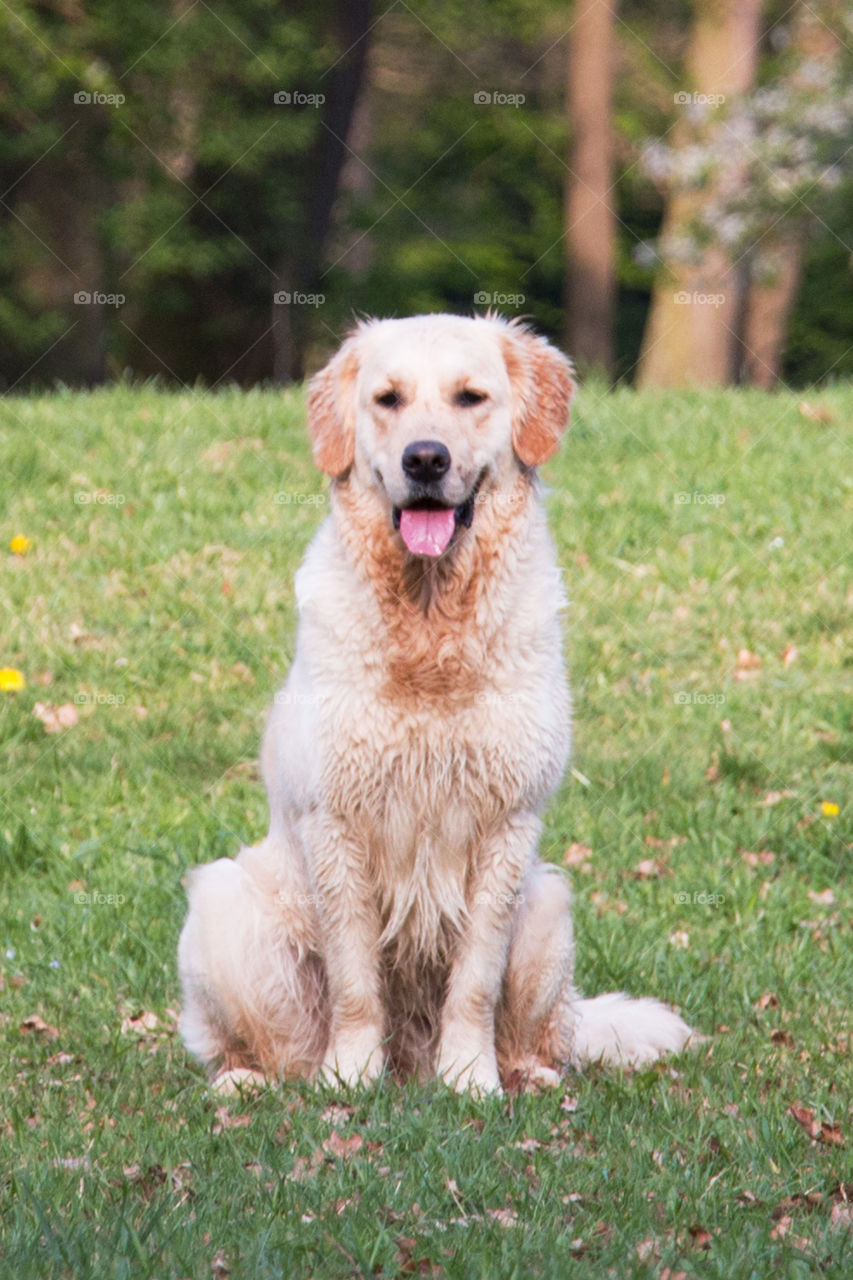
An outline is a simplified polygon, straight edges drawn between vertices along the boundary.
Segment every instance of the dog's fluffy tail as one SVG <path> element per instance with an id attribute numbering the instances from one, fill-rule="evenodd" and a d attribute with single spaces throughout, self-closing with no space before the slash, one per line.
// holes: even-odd
<path id="1" fill-rule="evenodd" d="M 579 1000 L 574 1007 L 576 1018 L 572 1059 L 574 1066 L 597 1062 L 613 1066 L 639 1066 L 652 1062 L 666 1052 L 675 1052 L 700 1042 L 705 1038 L 692 1030 L 675 1011 L 653 998 L 632 998 L 617 992 Z"/>

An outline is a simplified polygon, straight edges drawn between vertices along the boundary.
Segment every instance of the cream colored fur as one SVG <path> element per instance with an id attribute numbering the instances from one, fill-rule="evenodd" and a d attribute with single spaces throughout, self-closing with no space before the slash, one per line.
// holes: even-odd
<path id="1" fill-rule="evenodd" d="M 330 516 L 319 530 L 296 577 L 299 624 L 296 657 L 272 709 L 261 752 L 270 808 L 270 832 L 262 844 L 193 871 L 189 884 L 189 913 L 179 945 L 184 1041 L 228 1089 L 262 1076 L 370 1080 L 387 1066 L 399 1073 L 437 1074 L 460 1088 L 553 1084 L 569 1062 L 639 1063 L 684 1046 L 691 1031 L 678 1015 L 654 1000 L 609 995 L 582 1001 L 574 990 L 570 893 L 563 873 L 537 859 L 540 813 L 563 773 L 570 746 L 570 703 L 561 646 L 562 581 L 539 498 L 535 467 L 553 452 L 568 421 L 572 369 L 563 356 L 522 327 L 499 320 L 433 316 L 362 324 L 312 384 L 308 417 L 318 463 L 333 476 Z M 448 549 L 435 558 L 409 554 L 394 526 L 394 508 L 408 505 L 410 482 L 400 462 L 406 445 L 427 439 L 447 446 L 452 462 L 442 481 L 442 502 L 458 509 L 474 495 L 471 527 L 459 523 Z"/>

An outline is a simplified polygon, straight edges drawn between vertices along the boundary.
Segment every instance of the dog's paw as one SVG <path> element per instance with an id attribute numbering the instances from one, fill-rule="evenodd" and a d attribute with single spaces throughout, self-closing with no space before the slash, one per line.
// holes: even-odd
<path id="1" fill-rule="evenodd" d="M 257 1093 L 271 1082 L 262 1072 L 247 1068 L 232 1068 L 222 1072 L 213 1079 L 212 1086 L 213 1090 L 217 1093 L 224 1096 L 232 1096 L 239 1093 Z"/>
<path id="2" fill-rule="evenodd" d="M 322 1079 L 331 1084 L 342 1084 L 350 1086 L 369 1083 L 381 1075 L 385 1064 L 384 1052 L 373 1031 L 345 1037 L 340 1036 L 328 1049 L 322 1069 Z"/>
<path id="3" fill-rule="evenodd" d="M 462 1044 L 454 1045 L 445 1042 L 439 1050 L 438 1063 L 438 1074 L 448 1085 L 460 1093 L 467 1092 L 479 1097 L 502 1092 L 496 1057 L 493 1050 L 483 1051 Z"/>

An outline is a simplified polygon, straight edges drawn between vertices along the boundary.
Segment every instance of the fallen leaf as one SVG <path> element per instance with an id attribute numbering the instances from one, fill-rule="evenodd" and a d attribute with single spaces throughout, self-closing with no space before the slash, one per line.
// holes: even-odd
<path id="1" fill-rule="evenodd" d="M 761 807 L 771 807 L 777 804 L 784 799 L 793 797 L 797 794 L 792 790 L 784 789 L 776 791 L 771 790 L 766 793 L 764 799 L 758 802 Z"/>
<path id="2" fill-rule="evenodd" d="M 772 865 L 776 858 L 776 854 L 768 849 L 755 852 L 749 851 L 742 851 L 741 856 L 743 861 L 749 866 L 754 868 L 760 866 L 768 866 Z"/>
<path id="3" fill-rule="evenodd" d="M 816 405 L 806 401 L 799 403 L 799 414 L 808 420 L 826 424 L 833 422 L 834 418 L 830 410 L 824 406 L 820 405 Z"/>
<path id="4" fill-rule="evenodd" d="M 794 644 L 788 644 L 785 648 L 780 656 L 782 662 L 785 667 L 792 665 L 799 657 L 799 652 Z"/>
<path id="5" fill-rule="evenodd" d="M 833 1204 L 830 1216 L 830 1221 L 832 1228 L 839 1229 L 853 1230 L 853 1204 L 847 1202 L 841 1201 Z"/>
<path id="6" fill-rule="evenodd" d="M 219 1250 L 212 1261 L 211 1268 L 215 1280 L 226 1280 L 230 1273 L 230 1268 L 223 1250 Z"/>
<path id="7" fill-rule="evenodd" d="M 563 858 L 563 864 L 568 867 L 579 868 L 583 871 L 587 871 L 591 870 L 591 863 L 588 861 L 593 857 L 593 852 L 590 847 L 578 842 L 573 842 L 566 851 Z"/>
<path id="8" fill-rule="evenodd" d="M 500 1208 L 496 1209 L 491 1209 L 487 1211 L 488 1216 L 505 1227 L 512 1227 L 518 1225 L 518 1215 L 515 1210 L 508 1208 Z"/>
<path id="9" fill-rule="evenodd" d="M 709 1249 L 712 1243 L 712 1235 L 707 1229 L 697 1224 L 689 1226 L 689 1233 L 694 1247 L 701 1249 Z"/>
<path id="10" fill-rule="evenodd" d="M 787 1113 L 804 1129 L 810 1138 L 816 1139 L 820 1133 L 821 1127 L 814 1110 L 795 1103 L 789 1106 Z"/>
<path id="11" fill-rule="evenodd" d="M 765 992 L 754 1005 L 754 1008 L 762 1010 L 769 1008 L 774 1009 L 778 1007 L 778 999 L 775 993 L 771 992 Z"/>
<path id="12" fill-rule="evenodd" d="M 25 1034 L 30 1034 L 42 1035 L 47 1039 L 55 1039 L 59 1037 L 59 1032 L 57 1028 L 48 1024 L 37 1014 L 32 1014 L 23 1019 L 20 1025 L 20 1031 Z"/>
<path id="13" fill-rule="evenodd" d="M 677 930 L 670 935 L 669 940 L 670 944 L 675 947 L 681 949 L 685 949 L 689 948 L 689 933 L 682 930 Z"/>
<path id="14" fill-rule="evenodd" d="M 817 905 L 834 906 L 836 902 L 834 892 L 829 888 L 820 892 L 808 890 L 808 896 L 811 901 Z"/>
<path id="15" fill-rule="evenodd" d="M 152 1011 L 144 1011 L 144 1012 L 132 1015 L 123 1019 L 120 1030 L 122 1034 L 134 1034 L 143 1035 L 157 1030 L 159 1026 L 158 1016 Z"/>
<path id="16" fill-rule="evenodd" d="M 666 866 L 664 862 L 652 859 L 643 859 L 637 865 L 631 874 L 636 878 L 642 880 L 652 878 L 657 878 L 672 874 L 671 869 Z"/>
<path id="17" fill-rule="evenodd" d="M 339 1158 L 345 1157 L 354 1154 L 361 1149 L 364 1144 L 364 1138 L 359 1134 L 355 1134 L 348 1138 L 342 1137 L 334 1128 L 330 1135 L 322 1142 L 322 1150 L 327 1153 Z"/>
<path id="18" fill-rule="evenodd" d="M 734 679 L 741 681 L 753 678 L 759 674 L 763 664 L 761 656 L 745 648 L 740 648 L 737 653 L 735 666 Z"/>
<path id="19" fill-rule="evenodd" d="M 780 1218 L 770 1232 L 771 1239 L 782 1239 L 787 1235 L 792 1225 L 793 1220 L 791 1216 L 787 1215 Z"/>
<path id="20" fill-rule="evenodd" d="M 46 733 L 51 734 L 58 733 L 77 724 L 79 719 L 77 711 L 73 704 L 65 704 L 57 706 L 36 702 L 33 708 L 33 714 L 42 722 Z"/>
<path id="21" fill-rule="evenodd" d="M 212 1132 L 217 1135 L 226 1130 L 245 1127 L 253 1124 L 253 1116 L 245 1114 L 233 1113 L 226 1104 L 216 1108 L 216 1120 Z"/>
<path id="22" fill-rule="evenodd" d="M 644 842 L 648 847 L 655 848 L 667 848 L 671 849 L 679 846 L 687 842 L 687 836 L 673 836 L 669 838 L 660 838 L 647 834 L 644 838 Z"/>

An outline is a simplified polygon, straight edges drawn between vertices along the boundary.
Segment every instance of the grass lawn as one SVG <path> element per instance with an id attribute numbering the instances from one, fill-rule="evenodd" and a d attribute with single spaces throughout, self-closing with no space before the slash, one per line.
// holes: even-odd
<path id="1" fill-rule="evenodd" d="M 266 805 L 256 763 L 265 711 L 293 656 L 293 572 L 325 509 L 325 486 L 311 465 L 300 394 L 170 392 L 121 386 L 107 391 L 0 400 L 0 667 L 23 672 L 27 687 L 0 691 L 0 1143 L 1 1277 L 36 1277 L 397 1277 L 848 1277 L 853 1275 L 853 1201 L 851 651 L 852 387 L 839 386 L 809 397 L 831 420 L 805 415 L 789 393 L 582 394 L 566 448 L 546 467 L 549 509 L 572 599 L 566 644 L 576 702 L 575 765 L 548 812 L 543 853 L 574 868 L 580 983 L 588 994 L 615 988 L 666 998 L 713 1040 L 700 1050 L 642 1073 L 570 1075 L 557 1095 L 476 1101 L 431 1085 L 336 1091 L 296 1086 L 222 1104 L 175 1036 L 176 954 L 186 868 L 263 837 Z M 31 540 L 21 555 L 7 550 L 16 534 Z"/>

